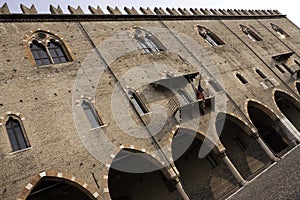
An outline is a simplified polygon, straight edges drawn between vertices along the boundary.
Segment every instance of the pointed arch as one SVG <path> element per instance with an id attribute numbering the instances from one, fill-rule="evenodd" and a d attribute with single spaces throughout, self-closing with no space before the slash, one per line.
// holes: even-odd
<path id="1" fill-rule="evenodd" d="M 229 158 L 237 169 L 245 179 L 249 179 L 259 172 L 264 168 L 270 163 L 269 159 L 256 141 L 253 136 L 253 132 L 249 126 L 249 124 L 234 116 L 230 114 L 226 113 L 218 113 L 216 121 L 216 129 L 219 136 L 220 134 L 220 140 L 226 149 L 226 152 Z"/>
<path id="2" fill-rule="evenodd" d="M 246 26 L 245 26 L 241 24 L 239 26 L 240 28 L 247 37 L 248 35 L 248 39 L 249 37 L 252 41 L 256 42 L 264 40 L 254 31 Z"/>
<path id="3" fill-rule="evenodd" d="M 252 122 L 257 129 L 259 134 L 264 141 L 270 148 L 275 154 L 280 154 L 284 152 L 292 145 L 290 140 L 286 134 L 285 130 L 282 129 L 281 123 L 279 119 L 271 110 L 264 106 L 259 103 L 253 101 L 249 101 L 247 107 L 249 117 Z"/>
<path id="4" fill-rule="evenodd" d="M 147 153 L 132 149 L 123 148 L 117 154 L 114 159 L 109 169 L 108 180 L 108 189 L 112 200 L 127 199 L 131 199 L 132 196 L 134 196 L 138 199 L 163 199 L 170 200 L 174 199 L 179 196 L 179 194 L 171 180 L 171 176 L 166 168 L 157 160 Z"/>
<path id="5" fill-rule="evenodd" d="M 295 127 L 299 132 L 300 130 L 300 102 L 296 100 L 296 99 L 284 92 L 277 90 L 276 92 L 275 90 L 274 96 L 275 102 L 277 106 L 283 115 L 287 117 L 287 118 Z"/>
<path id="6" fill-rule="evenodd" d="M 225 44 L 218 36 L 207 28 L 206 28 L 202 26 L 198 25 L 197 28 L 197 30 L 200 36 L 201 36 L 212 46 L 220 46 Z"/>
<path id="7" fill-rule="evenodd" d="M 67 173 L 59 172 L 52 170 L 45 170 L 35 175 L 30 181 L 23 189 L 20 193 L 19 197 L 16 199 L 23 200 L 42 200 L 40 199 L 47 200 L 53 199 L 62 200 L 66 199 L 79 200 L 94 200 L 99 199 L 100 196 L 96 189 L 95 189 L 85 181 L 79 178 Z"/>
<path id="8" fill-rule="evenodd" d="M 24 129 L 22 121 L 18 116 L 14 115 L 8 115 L 5 124 L 6 131 L 8 135 L 9 140 L 11 145 L 12 151 L 13 152 L 19 151 L 30 147 L 30 144 Z"/>
<path id="9" fill-rule="evenodd" d="M 25 46 L 27 46 L 29 50 L 30 54 L 30 56 L 34 62 L 37 66 L 41 66 L 51 64 L 56 64 L 61 63 L 70 62 L 73 60 L 71 55 L 67 47 L 63 41 L 63 39 L 59 37 L 55 34 L 53 34 L 48 31 L 36 30 L 38 31 L 32 32 L 25 37 L 23 41 Z"/>
<path id="10" fill-rule="evenodd" d="M 188 129 L 180 128 L 176 132 L 173 137 L 172 144 L 172 154 L 175 165 L 180 174 L 180 178 L 184 187 L 189 195 L 191 199 L 218 199 L 238 187 L 238 184 L 228 169 L 223 162 L 218 147 L 208 138 L 204 135 Z M 198 177 L 194 179 L 190 177 Z M 218 189 L 222 186 L 222 190 Z M 203 153 L 200 149 L 204 150 Z"/>
<path id="11" fill-rule="evenodd" d="M 270 23 L 271 26 L 274 31 L 283 39 L 289 37 L 290 37 L 284 30 L 277 25 L 272 23 Z"/>
<path id="12" fill-rule="evenodd" d="M 236 76 L 242 84 L 247 84 L 248 83 L 247 79 L 240 73 L 238 72 L 237 71 Z"/>
<path id="13" fill-rule="evenodd" d="M 134 29 L 134 37 L 145 53 L 152 53 L 157 52 L 166 51 L 166 49 L 164 46 L 154 35 L 147 31 L 143 29 L 136 27 Z"/>

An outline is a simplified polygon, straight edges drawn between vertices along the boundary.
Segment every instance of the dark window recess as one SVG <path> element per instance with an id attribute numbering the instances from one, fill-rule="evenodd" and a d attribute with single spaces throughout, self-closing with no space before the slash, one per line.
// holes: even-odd
<path id="1" fill-rule="evenodd" d="M 246 35 L 253 41 L 255 42 L 264 40 L 259 36 L 259 35 L 249 28 L 243 25 L 239 25 L 240 28 L 244 33 Z"/>
<path id="2" fill-rule="evenodd" d="M 261 70 L 257 69 L 255 70 L 256 72 L 261 78 L 266 79 L 267 77 Z"/>
<path id="3" fill-rule="evenodd" d="M 140 97 L 137 93 L 137 92 L 133 90 L 130 90 L 128 91 L 129 97 L 133 105 L 139 114 L 145 114 L 149 112 L 148 108 L 146 106 Z"/>
<path id="4" fill-rule="evenodd" d="M 218 166 L 219 164 L 215 157 L 213 157 L 215 156 L 211 154 L 213 153 L 210 153 L 205 157 L 212 169 L 213 168 L 214 168 Z"/>
<path id="5" fill-rule="evenodd" d="M 145 52 L 146 53 L 151 53 L 156 52 L 165 51 L 166 49 L 160 41 L 154 36 L 149 32 L 139 28 L 136 28 L 135 30 L 134 37 Z"/>
<path id="6" fill-rule="evenodd" d="M 293 74 L 294 73 L 292 69 L 284 63 L 282 63 L 282 66 L 291 74 Z"/>
<path id="7" fill-rule="evenodd" d="M 285 72 L 279 65 L 275 64 L 275 66 L 281 73 L 285 73 Z"/>
<path id="8" fill-rule="evenodd" d="M 215 34 L 208 29 L 204 27 L 200 26 L 198 26 L 198 31 L 201 36 L 212 46 L 218 46 L 226 44 Z"/>
<path id="9" fill-rule="evenodd" d="M 271 23 L 271 25 L 274 31 L 276 31 L 276 32 L 281 38 L 285 38 L 290 37 L 283 29 L 276 25 Z"/>
<path id="10" fill-rule="evenodd" d="M 52 40 L 50 43 L 49 41 L 48 48 L 49 52 L 52 58 L 54 63 L 56 64 L 59 63 L 63 63 L 68 61 L 64 53 L 63 54 L 63 50 L 61 46 L 61 45 L 58 44 L 53 42 Z"/>
<path id="11" fill-rule="evenodd" d="M 44 65 L 51 64 L 51 61 L 49 56 L 45 47 L 37 42 L 38 41 L 33 41 L 31 45 L 30 46 L 31 51 L 37 65 L 39 66 Z"/>
<path id="12" fill-rule="evenodd" d="M 24 132 L 23 131 L 22 127 L 19 121 L 11 117 L 10 116 L 8 120 L 6 123 L 6 128 L 9 138 L 11 145 L 13 151 L 16 151 L 24 149 L 30 147 L 29 142 L 28 142 Z"/>
<path id="13" fill-rule="evenodd" d="M 178 93 L 182 98 L 184 100 L 185 104 L 189 104 L 193 102 L 193 100 L 191 98 L 184 90 L 180 89 L 179 88 Z"/>
<path id="14" fill-rule="evenodd" d="M 300 63 L 296 60 L 293 61 L 299 66 L 297 67 L 300 67 Z"/>
<path id="15" fill-rule="evenodd" d="M 244 76 L 239 73 L 237 73 L 236 76 L 241 82 L 243 84 L 247 84 L 248 82 L 244 77 Z"/>
<path id="16" fill-rule="evenodd" d="M 49 35 L 48 33 L 38 32 L 40 33 L 35 33 L 35 39 L 33 40 L 32 41 L 30 45 L 30 49 L 37 65 L 40 66 L 44 65 L 53 64 L 63 63 L 71 61 L 71 58 L 66 48 L 62 42 L 55 36 Z"/>
<path id="17" fill-rule="evenodd" d="M 216 92 L 222 91 L 223 90 L 221 86 L 214 80 L 209 80 L 208 82 Z"/>
<path id="18" fill-rule="evenodd" d="M 246 142 L 240 137 L 236 137 L 234 140 L 241 150 L 244 151 L 248 148 Z"/>
<path id="19" fill-rule="evenodd" d="M 82 103 L 82 107 L 89 122 L 91 126 L 91 128 L 94 128 L 99 127 L 103 125 L 104 125 L 100 118 L 99 117 L 91 103 L 85 100 L 83 100 Z"/>

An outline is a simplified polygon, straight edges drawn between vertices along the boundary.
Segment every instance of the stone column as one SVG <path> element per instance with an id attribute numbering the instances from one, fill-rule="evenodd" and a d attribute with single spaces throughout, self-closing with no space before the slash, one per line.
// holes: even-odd
<path id="1" fill-rule="evenodd" d="M 187 194 L 183 188 L 181 183 L 178 177 L 177 176 L 172 178 L 172 183 L 173 181 L 175 185 L 182 198 L 185 200 L 190 200 L 190 199 Z"/>
<path id="2" fill-rule="evenodd" d="M 260 137 L 257 133 L 254 137 L 255 137 L 255 139 L 258 143 L 262 149 L 271 160 L 271 161 L 276 162 L 280 160 L 280 159 L 276 157 L 273 153 L 265 143 Z"/>
<path id="3" fill-rule="evenodd" d="M 246 181 L 245 181 L 241 175 L 230 160 L 226 154 L 226 153 L 225 151 L 221 152 L 222 158 L 222 159 L 224 163 L 228 168 L 232 174 L 236 179 L 241 186 L 245 185 L 248 182 Z"/>

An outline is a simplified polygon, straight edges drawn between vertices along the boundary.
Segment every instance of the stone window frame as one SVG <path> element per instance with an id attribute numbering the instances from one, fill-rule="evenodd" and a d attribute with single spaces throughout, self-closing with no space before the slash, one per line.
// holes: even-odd
<path id="1" fill-rule="evenodd" d="M 207 28 L 203 26 L 199 25 L 196 25 L 195 28 L 199 35 L 205 40 L 212 46 L 216 46 L 216 47 L 220 46 L 225 45 L 225 42 L 219 38 L 216 34 Z"/>
<path id="2" fill-rule="evenodd" d="M 239 27 L 242 32 L 250 39 L 254 42 L 264 41 L 262 40 L 264 39 L 260 36 L 254 31 L 248 27 L 244 25 L 240 24 Z"/>
<path id="3" fill-rule="evenodd" d="M 271 23 L 270 24 L 271 26 L 274 31 L 279 35 L 281 39 L 285 39 L 286 38 L 291 36 L 285 32 L 282 28 L 275 24 Z"/>
<path id="4" fill-rule="evenodd" d="M 19 113 L 13 114 L 15 113 L 7 112 L 6 116 L 5 117 L 1 117 L 2 119 L 0 125 L 4 126 L 3 127 L 4 133 L 6 133 L 7 140 L 9 144 L 11 151 L 9 154 L 14 154 L 16 153 L 25 151 L 32 148 L 31 144 L 30 143 L 24 127 L 23 121 L 25 118 Z M 9 137 L 9 134 L 6 127 L 6 123 L 8 122 L 11 117 L 13 120 L 17 120 L 21 129 L 24 140 L 25 144 L 26 142 L 26 146 L 25 148 L 21 148 L 16 150 L 13 150 L 12 144 Z"/>
<path id="5" fill-rule="evenodd" d="M 261 72 L 263 71 L 258 68 L 254 68 L 254 70 L 256 73 L 257 74 L 263 79 L 264 79 L 264 80 L 268 78 L 266 74 L 263 72 Z"/>
<path id="6" fill-rule="evenodd" d="M 165 46 L 159 41 L 157 37 L 156 37 L 150 32 L 142 28 L 138 27 L 134 27 L 133 30 L 132 36 L 137 42 L 144 51 L 144 53 L 149 54 L 154 53 L 163 52 L 167 50 Z"/>
<path id="7" fill-rule="evenodd" d="M 29 59 L 33 66 L 43 67 L 45 66 L 54 65 L 73 62 L 75 60 L 72 52 L 70 48 L 66 43 L 64 40 L 64 38 L 60 36 L 56 33 L 55 34 L 51 32 L 48 30 L 46 31 L 38 29 L 38 30 L 28 32 L 24 37 L 23 40 L 23 45 L 28 48 L 26 48 L 26 55 Z M 49 64 L 44 64 L 38 65 L 33 55 L 32 51 L 31 46 L 34 43 L 41 46 L 46 49 L 45 50 L 48 58 L 50 62 Z M 48 49 L 49 48 L 48 46 L 50 42 L 60 46 L 60 48 L 64 55 L 63 55 L 67 62 L 63 62 L 55 63 Z"/>
<path id="8" fill-rule="evenodd" d="M 242 83 L 244 85 L 250 84 L 249 83 L 249 82 L 242 73 L 239 72 L 235 72 L 235 76 L 237 77 L 241 84 Z"/>
<path id="9" fill-rule="evenodd" d="M 86 98 L 82 98 L 80 104 L 81 108 L 82 108 L 86 118 L 90 125 L 92 131 L 92 129 L 94 129 L 101 128 L 106 126 L 108 125 L 104 124 L 103 120 L 102 120 L 94 106 L 93 102 L 90 99 Z M 96 122 L 98 126 L 96 126 L 94 127 L 91 122 L 83 107 L 83 103 L 85 102 L 88 103 L 89 106 L 93 116 L 96 119 L 94 119 Z"/>

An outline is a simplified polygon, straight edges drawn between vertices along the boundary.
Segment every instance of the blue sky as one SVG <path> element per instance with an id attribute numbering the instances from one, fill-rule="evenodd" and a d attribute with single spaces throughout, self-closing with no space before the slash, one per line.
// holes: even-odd
<path id="1" fill-rule="evenodd" d="M 76 0 L 78 1 L 70 0 L 0 0 L 0 4 L 2 5 L 7 2 L 11 12 L 14 13 L 21 13 L 20 5 L 21 3 L 28 7 L 29 7 L 34 3 L 39 13 L 49 13 L 49 7 L 51 3 L 54 6 L 60 5 L 64 12 L 65 13 L 69 13 L 66 6 L 70 5 L 74 7 L 80 6 L 86 13 L 90 13 L 88 10 L 88 4 L 95 7 L 99 5 L 105 13 L 107 13 L 106 6 L 110 6 L 113 7 L 118 6 L 122 11 L 125 6 L 130 7 L 134 6 L 137 10 L 141 7 L 151 7 L 149 8 L 159 7 L 166 8 L 164 7 L 177 8 L 179 7 L 184 8 L 222 8 L 229 9 L 227 8 L 236 9 L 277 9 L 282 13 L 288 15 L 286 16 L 300 27 L 300 13 L 296 4 L 298 2 L 294 0 L 275 1 L 273 0 L 209 0 L 170 0 L 166 1 L 158 0 Z"/>

